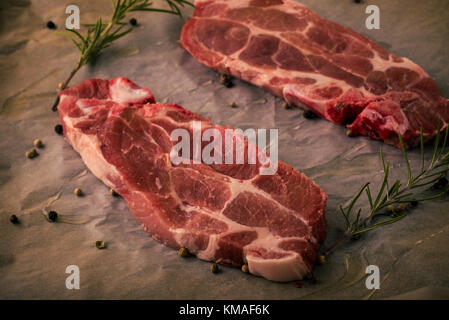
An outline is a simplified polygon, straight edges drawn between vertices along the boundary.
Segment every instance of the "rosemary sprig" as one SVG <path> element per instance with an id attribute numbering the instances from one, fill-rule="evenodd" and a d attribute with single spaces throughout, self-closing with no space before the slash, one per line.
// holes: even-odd
<path id="1" fill-rule="evenodd" d="M 449 153 L 446 149 L 449 132 L 449 125 L 444 132 L 444 140 L 440 148 L 441 136 L 441 121 L 439 121 L 432 156 L 428 166 L 425 166 L 424 147 L 424 139 L 423 130 L 420 131 L 421 161 L 421 168 L 418 174 L 413 175 L 405 147 L 403 141 L 402 136 L 398 134 L 402 153 L 406 163 L 407 173 L 407 181 L 403 182 L 396 180 L 390 187 L 390 162 L 385 160 L 382 149 L 380 149 L 380 159 L 382 163 L 384 176 L 380 189 L 375 197 L 373 198 L 369 182 L 364 184 L 352 199 L 347 207 L 339 206 L 339 209 L 345 220 L 346 229 L 341 238 L 330 247 L 325 253 L 326 256 L 341 243 L 346 239 L 352 237 L 357 237 L 364 233 L 386 225 L 391 224 L 403 219 L 407 214 L 406 210 L 395 210 L 393 206 L 409 204 L 415 205 L 421 202 L 439 198 L 447 193 L 447 185 L 443 191 L 433 187 L 440 181 L 444 180 L 446 175 L 449 171 Z M 368 214 L 362 218 L 362 209 L 358 209 L 356 215 L 354 209 L 356 204 L 359 200 L 364 192 L 367 197 L 370 209 Z M 390 208 L 391 213 L 386 213 L 384 208 Z M 430 194 L 422 195 L 429 192 L 430 190 Z"/>
<path id="2" fill-rule="evenodd" d="M 180 8 L 186 5 L 193 6 L 193 4 L 185 0 L 166 0 L 170 9 L 152 8 L 152 3 L 148 0 L 112 0 L 113 8 L 113 13 L 108 22 L 104 24 L 100 17 L 94 24 L 84 24 L 83 26 L 87 27 L 87 31 L 85 35 L 75 30 L 69 29 L 65 29 L 68 31 L 72 41 L 80 52 L 80 55 L 77 63 L 65 81 L 60 84 L 59 89 L 63 90 L 67 88 L 70 81 L 80 68 L 97 57 L 100 51 L 110 46 L 112 42 L 124 36 L 134 29 L 124 22 L 127 13 L 139 11 L 147 11 L 167 13 L 176 15 L 181 17 L 182 15 Z M 58 97 L 52 107 L 53 112 L 57 110 L 57 106 L 59 102 Z"/>

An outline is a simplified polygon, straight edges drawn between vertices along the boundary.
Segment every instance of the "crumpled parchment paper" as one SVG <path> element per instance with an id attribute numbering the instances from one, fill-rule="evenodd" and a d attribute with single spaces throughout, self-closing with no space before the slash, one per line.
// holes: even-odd
<path id="1" fill-rule="evenodd" d="M 94 21 L 99 15 L 107 18 L 112 10 L 109 0 L 93 1 L 69 1 L 5 0 L 0 3 L 0 289 L 0 298 L 5 299 L 290 299 L 338 298 L 344 299 L 412 297 L 416 298 L 448 297 L 449 279 L 449 197 L 420 205 L 400 222 L 374 231 L 337 249 L 324 265 L 315 268 L 316 285 L 304 282 L 301 289 L 293 283 L 276 283 L 242 273 L 239 269 L 222 267 L 220 274 L 209 273 L 209 263 L 193 258 L 181 259 L 176 252 L 151 239 L 131 215 L 123 199 L 110 197 L 107 188 L 88 171 L 79 156 L 53 129 L 58 122 L 57 114 L 49 110 L 55 98 L 57 84 L 65 79 L 76 62 L 78 54 L 71 42 L 44 26 L 50 19 L 63 31 L 66 5 L 75 4 L 80 6 L 82 23 Z M 395 177 L 406 178 L 405 168 L 400 150 L 363 137 L 347 138 L 343 127 L 318 119 L 306 120 L 299 109 L 284 110 L 280 99 L 261 89 L 239 80 L 234 80 L 235 87 L 228 89 L 219 84 L 218 74 L 197 62 L 177 43 L 184 20 L 177 17 L 156 13 L 134 13 L 139 23 L 135 30 L 103 52 L 95 64 L 84 67 L 72 80 L 72 84 L 93 77 L 128 77 L 141 86 L 149 88 L 160 102 L 175 102 L 190 110 L 212 118 L 213 122 L 240 128 L 279 128 L 279 157 L 315 180 L 329 195 L 327 210 L 328 234 L 326 245 L 330 245 L 342 231 L 345 222 L 337 209 L 339 204 L 347 202 L 365 182 L 371 181 L 374 188 L 379 185 L 382 175 L 378 152 L 382 146 L 386 157 L 391 161 Z M 301 1 L 326 18 L 339 22 L 373 38 L 390 51 L 411 58 L 435 78 L 445 96 L 449 98 L 449 3 L 435 0 L 367 1 L 359 5 L 352 1 L 305 0 Z M 368 4 L 377 4 L 381 11 L 381 30 L 365 29 L 365 9 Z M 381 279 L 380 290 L 368 290 L 365 286 L 365 267 L 372 264 L 379 266 Z M 80 290 L 67 290 L 65 268 L 76 264 L 80 270 Z M 46 145 L 33 160 L 25 159 L 25 152 L 30 149 L 35 138 L 40 138 Z M 66 223 L 49 223 L 41 211 L 45 207 L 58 212 Z M 419 150 L 412 150 L 409 155 L 413 167 L 419 165 Z M 95 240 L 104 240 L 108 247 L 102 251 L 95 248 Z M 15 213 L 22 223 L 14 225 L 9 222 L 9 216 Z M 78 187 L 84 191 L 85 197 L 76 197 L 72 191 Z M 183 10 L 186 18 L 192 15 L 191 8 Z M 230 101 L 236 101 L 238 108 L 228 107 Z M 165 1 L 155 1 L 154 6 L 163 6 Z"/>

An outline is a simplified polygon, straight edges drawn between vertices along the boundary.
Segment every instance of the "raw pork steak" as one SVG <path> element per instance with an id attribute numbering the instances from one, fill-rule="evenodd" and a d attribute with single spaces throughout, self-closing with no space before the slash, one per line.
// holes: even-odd
<path id="1" fill-rule="evenodd" d="M 92 79 L 60 92 L 59 114 L 66 139 L 81 156 L 88 168 L 104 183 L 118 192 L 126 201 L 130 210 L 147 231 L 157 240 L 172 248 L 186 247 L 189 251 L 202 259 L 239 267 L 247 263 L 251 273 L 276 281 L 286 281 L 298 279 L 311 272 L 321 242 L 325 241 L 326 227 L 324 212 L 327 196 L 311 179 L 279 160 L 277 173 L 273 175 L 259 175 L 260 162 L 252 165 L 247 164 L 227 165 L 183 164 L 175 167 L 170 160 L 170 152 L 174 143 L 170 139 L 171 131 L 177 128 L 184 128 L 192 134 L 192 124 L 194 120 L 201 121 L 202 129 L 217 128 L 223 135 L 225 127 L 213 126 L 209 119 L 190 112 L 174 104 L 155 104 L 153 95 L 149 90 L 140 88 L 125 77 L 110 80 Z"/>
<path id="2" fill-rule="evenodd" d="M 321 117 L 337 123 L 347 125 L 354 134 L 361 134 L 399 146 L 398 134 L 400 132 L 407 147 L 415 146 L 419 141 L 419 135 L 421 126 L 427 141 L 436 135 L 439 117 L 443 120 L 443 129 L 449 121 L 449 101 L 442 97 L 436 84 L 423 69 L 409 60 L 391 54 L 370 39 L 348 28 L 323 19 L 299 3 L 288 0 L 196 0 L 194 16 L 184 25 L 181 36 L 181 43 L 186 50 L 202 63 L 223 73 L 230 74 L 269 90 L 289 103 L 309 109 Z"/>

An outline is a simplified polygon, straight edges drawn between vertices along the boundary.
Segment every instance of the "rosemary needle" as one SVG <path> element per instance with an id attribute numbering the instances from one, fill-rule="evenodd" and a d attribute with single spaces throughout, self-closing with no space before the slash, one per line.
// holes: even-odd
<path id="1" fill-rule="evenodd" d="M 61 84 L 59 89 L 63 90 L 67 88 L 70 81 L 80 68 L 97 57 L 100 51 L 110 46 L 112 42 L 124 36 L 133 30 L 133 27 L 128 25 L 126 21 L 126 14 L 130 12 L 143 11 L 149 11 L 173 14 L 181 17 L 182 15 L 180 8 L 186 5 L 193 6 L 193 4 L 185 0 L 166 0 L 169 9 L 152 8 L 152 3 L 148 0 L 113 0 L 113 13 L 108 22 L 104 24 L 100 17 L 94 24 L 89 24 L 83 25 L 87 28 L 87 32 L 84 36 L 78 31 L 70 29 L 65 29 L 68 31 L 72 41 L 80 52 L 78 61 L 66 80 Z M 56 111 L 59 101 L 59 97 L 57 97 L 52 107 L 52 111 Z"/>
<path id="2" fill-rule="evenodd" d="M 406 163 L 407 175 L 407 181 L 403 182 L 397 179 L 391 186 L 389 181 L 390 173 L 390 161 L 385 161 L 382 149 L 380 149 L 380 159 L 382 163 L 384 176 L 381 186 L 375 198 L 371 192 L 369 181 L 365 183 L 352 199 L 346 208 L 340 205 L 339 209 L 345 220 L 346 229 L 342 237 L 329 248 L 325 254 L 327 255 L 346 239 L 401 220 L 407 215 L 406 204 L 410 204 L 411 207 L 415 207 L 421 202 L 435 199 L 444 196 L 447 192 L 447 184 L 439 182 L 445 180 L 445 177 L 449 171 L 449 151 L 446 149 L 449 132 L 449 126 L 446 127 L 441 147 L 440 146 L 442 136 L 441 131 L 441 120 L 439 120 L 432 156 L 429 165 L 425 167 L 424 146 L 424 137 L 422 128 L 420 133 L 421 157 L 421 170 L 415 175 L 413 175 L 405 147 L 401 135 L 398 134 L 402 153 Z M 369 205 L 369 213 L 362 218 L 362 209 L 354 210 L 355 205 L 365 192 Z M 388 208 L 396 208 L 402 209 L 400 210 L 393 210 L 393 215 L 386 215 L 383 209 Z M 431 193 L 423 196 L 423 192 L 430 192 Z"/>

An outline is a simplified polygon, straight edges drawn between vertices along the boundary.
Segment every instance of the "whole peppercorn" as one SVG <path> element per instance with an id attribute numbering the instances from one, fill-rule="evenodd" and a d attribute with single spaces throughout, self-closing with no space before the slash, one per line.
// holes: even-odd
<path id="1" fill-rule="evenodd" d="M 220 84 L 224 85 L 225 87 L 229 88 L 233 86 L 233 84 L 231 80 L 231 77 L 229 75 L 225 74 L 220 74 Z"/>
<path id="2" fill-rule="evenodd" d="M 291 109 L 290 103 L 289 105 L 287 102 L 284 102 L 282 106 L 284 109 Z"/>
<path id="3" fill-rule="evenodd" d="M 312 111 L 310 110 L 305 110 L 303 114 L 304 118 L 309 119 L 311 119 L 316 118 L 316 114 Z"/>
<path id="4" fill-rule="evenodd" d="M 435 190 L 444 188 L 448 183 L 448 181 L 446 177 L 443 177 L 439 179 L 432 187 L 432 189 L 436 189 Z"/>
<path id="5" fill-rule="evenodd" d="M 189 253 L 187 249 L 185 247 L 181 247 L 178 251 L 178 255 L 182 257 L 187 257 Z"/>
<path id="6" fill-rule="evenodd" d="M 49 20 L 46 24 L 46 27 L 49 29 L 56 29 L 56 26 L 54 22 L 50 20 L 50 22 Z"/>
<path id="7" fill-rule="evenodd" d="M 44 146 L 43 142 L 39 139 L 35 139 L 33 142 L 33 145 L 38 148 L 42 148 Z"/>
<path id="8" fill-rule="evenodd" d="M 244 264 L 241 269 L 243 269 L 241 270 L 245 273 L 249 273 L 249 268 L 247 264 Z"/>
<path id="9" fill-rule="evenodd" d="M 83 196 L 83 193 L 81 189 L 80 188 L 76 188 L 75 190 L 74 188 L 74 194 L 78 196 Z"/>
<path id="10" fill-rule="evenodd" d="M 63 133 L 63 129 L 62 125 L 59 124 L 55 126 L 54 129 L 57 134 L 61 135 Z"/>
<path id="11" fill-rule="evenodd" d="M 118 197 L 119 195 L 116 191 L 111 188 L 109 191 L 110 195 L 115 196 L 113 197 Z"/>
<path id="12" fill-rule="evenodd" d="M 19 221 L 18 217 L 14 214 L 10 216 L 10 222 L 14 224 L 18 224 L 19 222 Z"/>
<path id="13" fill-rule="evenodd" d="M 36 149 L 34 149 L 34 148 L 26 152 L 26 157 L 30 159 L 37 157 L 39 154 Z"/>
<path id="14" fill-rule="evenodd" d="M 129 21 L 129 22 L 132 26 L 136 26 L 137 24 L 137 20 L 135 18 L 131 18 Z"/>
<path id="15" fill-rule="evenodd" d="M 418 206 L 418 201 L 411 201 L 410 203 L 411 207 L 415 208 L 416 207 Z"/>
<path id="16" fill-rule="evenodd" d="M 234 102 L 230 102 L 232 103 L 229 103 L 229 106 L 232 108 L 236 108 L 237 106 L 238 105 Z"/>
<path id="17" fill-rule="evenodd" d="M 397 212 L 400 213 L 406 210 L 406 204 L 404 203 L 400 203 L 396 208 Z"/>
<path id="18" fill-rule="evenodd" d="M 326 258 L 325 255 L 320 255 L 318 258 L 318 263 L 322 265 L 326 262 Z"/>
<path id="19" fill-rule="evenodd" d="M 214 263 L 210 265 L 210 271 L 213 273 L 217 273 L 219 272 L 219 268 L 218 264 Z"/>
<path id="20" fill-rule="evenodd" d="M 99 249 L 104 249 L 106 246 L 104 241 L 98 240 L 100 241 L 96 241 L 95 244 L 96 248 Z"/>
<path id="21" fill-rule="evenodd" d="M 57 220 L 58 216 L 57 212 L 53 211 L 49 211 L 51 212 L 48 212 L 48 220 L 51 222 L 55 222 Z"/>
<path id="22" fill-rule="evenodd" d="M 350 137 L 354 137 L 354 132 L 353 134 L 352 130 L 348 129 L 346 132 L 346 136 Z"/>

